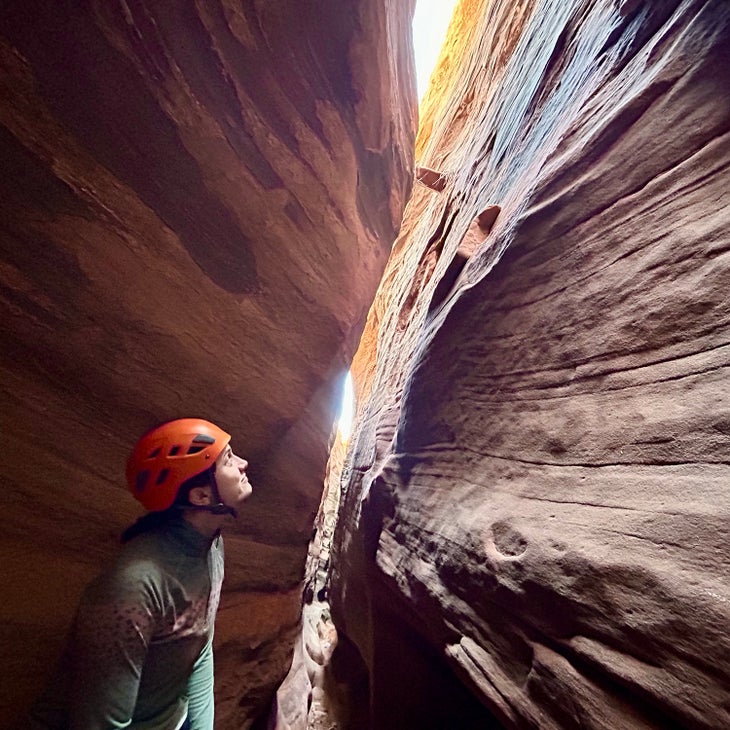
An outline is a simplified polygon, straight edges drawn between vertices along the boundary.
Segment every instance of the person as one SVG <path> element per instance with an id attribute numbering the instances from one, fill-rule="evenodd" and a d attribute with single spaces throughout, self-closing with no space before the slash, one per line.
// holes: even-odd
<path id="1" fill-rule="evenodd" d="M 187 418 L 167 422 L 145 434 L 133 449 L 126 470 L 128 487 L 149 512 L 124 532 L 120 554 L 84 591 L 56 676 L 31 710 L 31 728 L 62 730 L 109 730 L 119 728 L 134 730 L 213 730 L 214 709 L 213 690 L 213 632 L 223 574 L 223 541 L 219 531 L 225 520 L 236 515 L 253 490 L 246 475 L 247 462 L 232 452 L 229 434 L 207 420 Z"/>

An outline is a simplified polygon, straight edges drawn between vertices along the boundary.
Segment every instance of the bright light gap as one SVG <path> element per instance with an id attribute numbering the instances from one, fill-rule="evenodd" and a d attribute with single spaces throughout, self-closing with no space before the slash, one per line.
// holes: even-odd
<path id="1" fill-rule="evenodd" d="M 419 101 L 423 98 L 428 86 L 429 81 L 445 40 L 447 31 L 457 0 L 417 0 L 412 27 L 416 70 L 417 90 Z"/>
<path id="2" fill-rule="evenodd" d="M 412 26 L 418 99 L 422 99 L 446 37 L 446 33 L 456 4 L 458 0 L 417 0 Z M 341 439 L 346 442 L 351 435 L 355 409 L 353 384 L 351 373 L 348 372 L 343 384 L 342 404 L 338 424 L 338 431 Z"/>

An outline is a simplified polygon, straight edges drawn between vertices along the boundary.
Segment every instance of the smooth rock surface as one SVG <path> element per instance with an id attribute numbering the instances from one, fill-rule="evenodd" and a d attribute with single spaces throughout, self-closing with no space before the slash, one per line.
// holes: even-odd
<path id="1" fill-rule="evenodd" d="M 369 671 L 370 695 L 360 710 L 372 728 L 724 728 L 730 726 L 730 323 L 730 4 L 717 0 L 632 3 L 607 0 L 538 0 L 522 2 L 464 0 L 454 21 L 437 80 L 421 109 L 418 164 L 446 174 L 442 192 L 416 186 L 353 367 L 360 403 L 355 431 L 343 470 L 341 502 L 333 552 L 332 603 L 338 634 L 356 646 Z M 476 214 L 491 203 L 502 207 L 493 228 L 443 297 L 433 298 Z"/>
<path id="2" fill-rule="evenodd" d="M 116 550 L 119 533 L 141 512 L 124 488 L 124 462 L 137 436 L 160 421 L 189 414 L 209 418 L 234 433 L 233 446 L 249 459 L 255 494 L 226 542 L 227 574 L 217 637 L 218 728 L 245 728 L 264 708 L 287 670 L 297 634 L 307 546 L 321 495 L 328 446 L 344 376 L 401 220 L 412 183 L 416 108 L 410 29 L 413 1 L 341 0 L 318 3 L 216 0 L 173 3 L 94 0 L 70 3 L 11 0 L 0 5 L 0 307 L 3 345 L 0 354 L 2 465 L 0 560 L 5 567 L 0 632 L 6 679 L 0 684 L 0 727 L 23 726 L 22 714 L 50 670 L 84 584 Z"/>

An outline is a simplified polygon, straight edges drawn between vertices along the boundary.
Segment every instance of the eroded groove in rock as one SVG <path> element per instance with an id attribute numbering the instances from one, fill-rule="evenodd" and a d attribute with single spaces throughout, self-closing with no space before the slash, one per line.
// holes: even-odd
<path id="1" fill-rule="evenodd" d="M 727 92 L 730 39 L 730 8 L 723 2 L 618 3 L 607 0 L 515 3 L 464 1 L 451 29 L 469 29 L 450 43 L 424 109 L 417 163 L 440 173 L 441 193 L 416 186 L 353 367 L 363 403 L 345 466 L 339 520 L 333 552 L 332 596 L 336 626 L 357 646 L 377 687 L 415 676 L 434 654 L 443 658 L 489 714 L 505 727 L 683 727 L 716 728 L 730 724 L 728 529 L 730 320 L 726 299 L 730 278 L 727 230 L 730 223 L 730 103 Z M 473 218 L 489 204 L 502 207 L 494 227 L 434 300 Z M 417 643 L 403 663 L 382 645 L 395 628 L 374 618 L 402 615 Z M 425 251 L 446 210 L 454 215 L 425 277 Z M 374 692 L 368 710 L 380 730 L 398 726 Z M 424 675 L 419 697 L 431 697 L 430 680 Z M 480 727 L 486 717 L 462 725 Z"/>

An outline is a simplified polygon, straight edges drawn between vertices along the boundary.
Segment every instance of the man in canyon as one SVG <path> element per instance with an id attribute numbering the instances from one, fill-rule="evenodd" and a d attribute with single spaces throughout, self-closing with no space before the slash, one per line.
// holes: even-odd
<path id="1" fill-rule="evenodd" d="M 134 730 L 213 730 L 213 631 L 223 575 L 223 541 L 219 531 L 227 518 L 234 517 L 253 490 L 245 474 L 248 462 L 232 453 L 229 434 L 203 419 L 184 418 L 168 422 L 145 434 L 136 445 L 127 464 L 127 485 L 148 512 L 124 532 L 119 557 L 85 590 L 55 678 L 32 710 L 31 728 L 60 730 L 108 730 L 119 728 Z"/>

